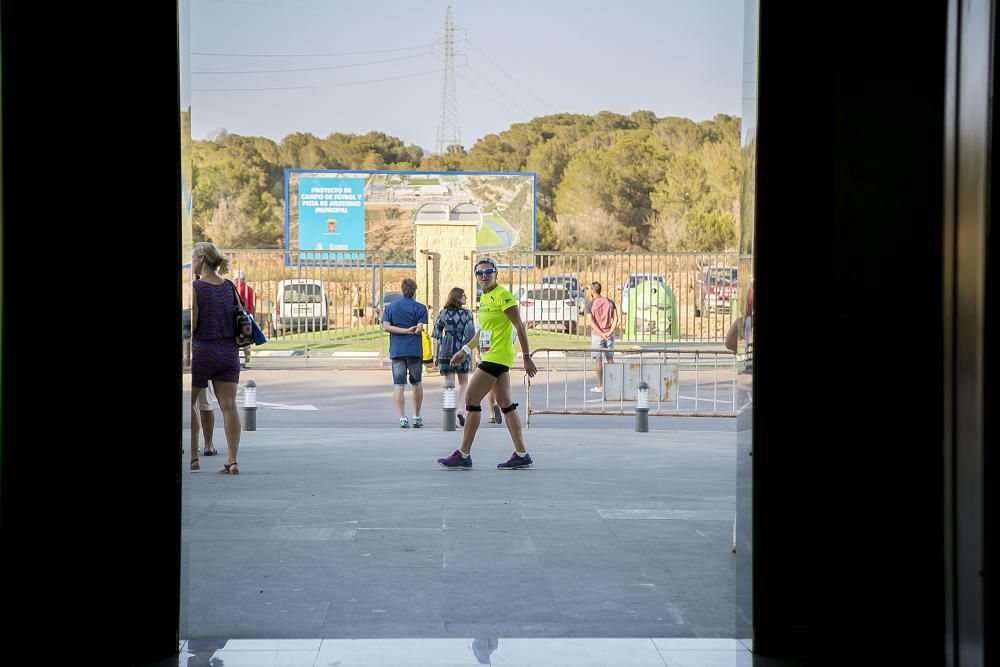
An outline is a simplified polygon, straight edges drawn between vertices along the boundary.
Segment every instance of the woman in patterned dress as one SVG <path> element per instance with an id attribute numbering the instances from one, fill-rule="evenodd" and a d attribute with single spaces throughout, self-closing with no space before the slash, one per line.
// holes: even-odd
<path id="1" fill-rule="evenodd" d="M 435 320 L 432 337 L 436 342 L 436 351 L 433 361 L 447 382 L 449 374 L 455 373 L 457 380 L 456 406 L 464 406 L 464 399 L 470 368 L 470 359 L 466 359 L 457 366 L 452 366 L 450 362 L 455 353 L 459 351 L 465 342 L 475 335 L 475 325 L 472 313 L 463 307 L 467 299 L 465 292 L 461 288 L 455 287 L 450 290 L 446 303 Z M 464 427 L 465 415 L 461 412 L 457 412 L 456 416 L 459 423 Z"/>
<path id="2" fill-rule="evenodd" d="M 241 430 L 241 424 L 235 404 L 240 372 L 239 349 L 234 340 L 235 332 L 234 320 L 238 299 L 234 283 L 218 275 L 229 271 L 229 261 L 213 243 L 201 242 L 195 245 L 192 254 L 192 271 L 201 277 L 193 281 L 191 322 L 192 340 L 191 382 L 192 386 L 192 424 L 197 417 L 194 412 L 199 396 L 207 387 L 210 379 L 223 415 L 228 454 L 227 461 L 219 471 L 224 474 L 239 475 L 237 459 Z M 192 448 L 190 470 L 200 470 L 198 452 Z"/>

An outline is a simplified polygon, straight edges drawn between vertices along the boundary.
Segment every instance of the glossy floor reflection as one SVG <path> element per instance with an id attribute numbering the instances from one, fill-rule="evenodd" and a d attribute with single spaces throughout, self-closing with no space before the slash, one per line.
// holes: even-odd
<path id="1" fill-rule="evenodd" d="M 609 665 L 622 667 L 752 667 L 752 657 L 748 648 L 749 640 L 724 639 L 652 638 L 598 638 L 592 639 L 564 638 L 542 639 L 477 638 L 473 639 L 246 639 L 220 640 L 194 639 L 181 643 L 179 667 L 411 667 L 424 666 L 445 667 L 467 665 L 502 665 L 514 667 L 596 666 Z"/>

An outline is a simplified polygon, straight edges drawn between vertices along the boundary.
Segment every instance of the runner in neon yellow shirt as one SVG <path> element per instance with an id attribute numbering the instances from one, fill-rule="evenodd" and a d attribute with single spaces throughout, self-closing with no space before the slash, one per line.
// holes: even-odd
<path id="1" fill-rule="evenodd" d="M 524 446 L 521 424 L 511 395 L 509 371 L 515 360 L 512 332 L 516 330 L 526 374 L 533 378 L 538 371 L 530 355 L 526 331 L 520 316 L 517 301 L 509 291 L 499 286 L 496 263 L 492 259 L 482 258 L 474 266 L 476 278 L 482 288 L 478 317 L 480 329 L 451 360 L 452 367 L 461 364 L 474 347 L 479 349 L 482 361 L 470 379 L 466 393 L 466 419 L 461 447 L 449 457 L 438 459 L 438 463 L 446 469 L 467 470 L 472 468 L 471 449 L 481 418 L 481 400 L 492 389 L 503 414 L 507 415 L 506 422 L 515 450 L 509 460 L 496 466 L 500 470 L 508 470 L 532 467 L 533 461 Z"/>

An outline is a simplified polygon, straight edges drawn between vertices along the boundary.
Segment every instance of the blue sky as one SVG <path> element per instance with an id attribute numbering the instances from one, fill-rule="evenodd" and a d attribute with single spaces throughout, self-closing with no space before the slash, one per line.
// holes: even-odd
<path id="1" fill-rule="evenodd" d="M 370 0 L 350 2 L 313 0 L 190 0 L 190 95 L 193 139 L 200 139 L 219 126 L 237 134 L 269 137 L 277 141 L 298 130 L 324 137 L 333 132 L 358 133 L 378 130 L 433 151 L 440 122 L 444 50 L 441 44 L 447 7 L 452 5 L 455 31 L 457 102 L 462 143 L 469 149 L 477 139 L 533 117 L 558 112 L 592 114 L 605 110 L 627 114 L 643 108 L 661 116 L 683 116 L 699 122 L 720 113 L 742 116 L 744 0 L 571 0 L 439 0 Z M 326 67 L 311 71 L 259 72 Z M 223 71 L 252 73 L 205 74 Z"/>

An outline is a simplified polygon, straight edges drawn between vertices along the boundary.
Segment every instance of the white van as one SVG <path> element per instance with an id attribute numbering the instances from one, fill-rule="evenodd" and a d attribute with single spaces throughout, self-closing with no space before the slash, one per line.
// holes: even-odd
<path id="1" fill-rule="evenodd" d="M 328 307 L 330 303 L 323 283 L 317 279 L 289 279 L 277 282 L 275 307 L 270 316 L 271 331 L 276 335 L 324 330 L 328 327 Z"/>

